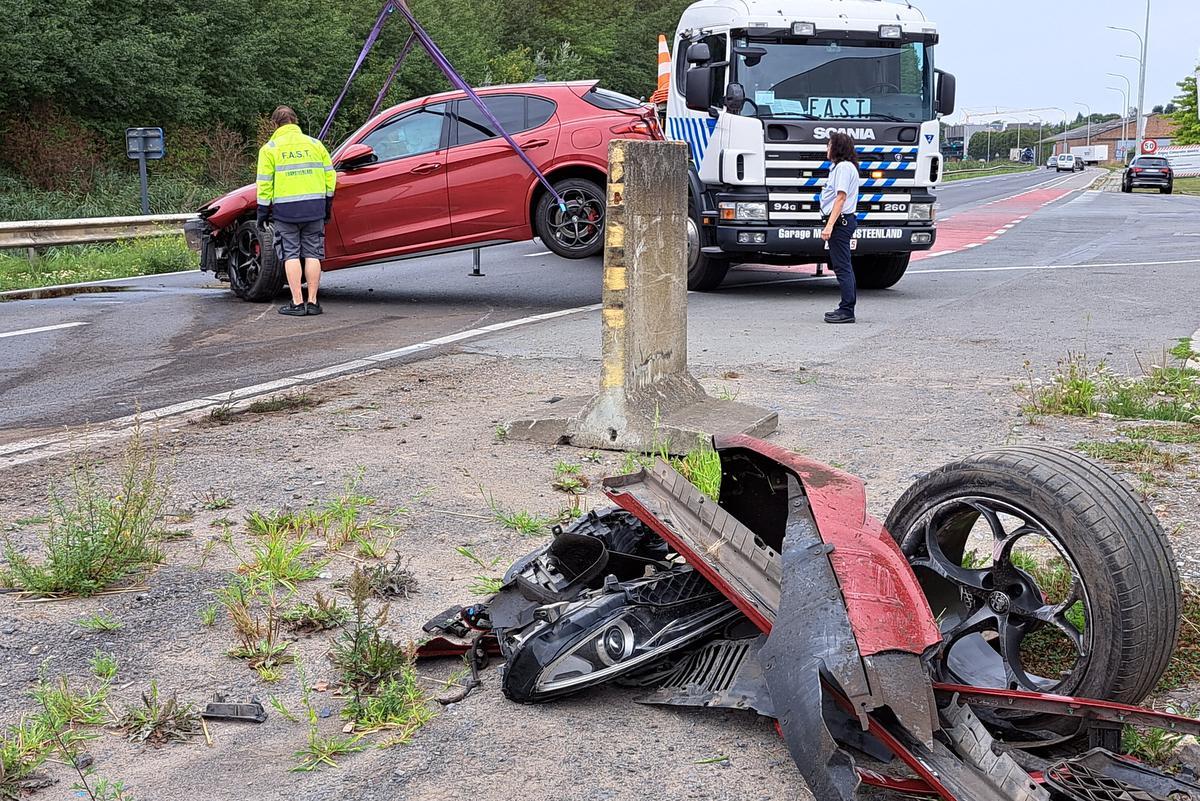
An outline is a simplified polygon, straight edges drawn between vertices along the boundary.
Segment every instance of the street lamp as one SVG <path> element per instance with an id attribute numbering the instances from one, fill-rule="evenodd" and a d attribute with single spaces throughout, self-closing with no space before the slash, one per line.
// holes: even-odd
<path id="1" fill-rule="evenodd" d="M 1047 107 L 1053 110 L 1057 111 L 1063 115 L 1063 135 L 1068 129 L 1070 124 L 1068 112 L 1064 109 L 1060 107 Z M 1063 141 L 1065 149 L 1066 140 L 1064 137 Z M 1054 149 L 1057 151 L 1057 144 Z"/>
<path id="2" fill-rule="evenodd" d="M 1141 53 L 1139 79 L 1137 138 L 1137 148 L 1140 153 L 1142 142 L 1145 137 L 1145 120 L 1144 109 L 1146 74 L 1146 63 L 1148 52 L 1147 48 L 1150 24 L 1151 2 L 1147 0 L 1146 5 L 1146 13 L 1145 32 L 1143 36 L 1133 29 L 1114 26 L 1107 26 L 1111 29 L 1131 33 L 1139 39 Z"/>
<path id="3" fill-rule="evenodd" d="M 1131 91 L 1131 85 L 1129 79 L 1124 75 L 1112 73 L 1105 74 L 1110 77 L 1118 77 L 1125 81 L 1126 87 L 1124 97 L 1124 103 L 1122 115 L 1122 142 L 1127 141 L 1127 123 L 1129 104 L 1129 95 Z M 1118 88 L 1113 91 L 1120 91 Z"/>
<path id="4" fill-rule="evenodd" d="M 1091 134 L 1092 112 L 1089 105 L 1076 100 L 1075 105 L 1083 107 L 1086 109 L 1088 115 L 1087 124 L 1087 146 L 1091 146 Z"/>
<path id="5" fill-rule="evenodd" d="M 1127 109 L 1128 99 L 1128 95 L 1127 90 L 1117 87 L 1110 87 L 1108 89 L 1121 95 Z M 1122 141 L 1121 143 L 1123 148 L 1126 140 L 1127 128 L 1127 118 L 1123 116 L 1122 119 Z M 1122 153 L 1122 160 L 1124 163 L 1124 153 Z M 1113 154 L 1115 159 L 1116 153 Z"/>

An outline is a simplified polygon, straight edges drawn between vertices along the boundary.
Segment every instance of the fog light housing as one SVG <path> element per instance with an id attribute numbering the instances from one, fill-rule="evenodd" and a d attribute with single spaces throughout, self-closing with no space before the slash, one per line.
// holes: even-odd
<path id="1" fill-rule="evenodd" d="M 912 235 L 912 243 L 915 245 L 931 244 L 933 237 L 931 233 L 917 233 Z"/>
<path id="2" fill-rule="evenodd" d="M 765 222 L 767 218 L 767 204 L 763 202 L 721 202 L 719 206 L 721 220 L 738 221 L 752 221 Z"/>
<path id="3" fill-rule="evenodd" d="M 795 36 L 810 37 L 815 36 L 816 32 L 815 23 L 809 22 L 794 22 L 791 27 L 792 34 Z"/>
<path id="4" fill-rule="evenodd" d="M 931 222 L 934 218 L 934 204 L 930 203 L 912 203 L 909 207 L 909 221 L 914 222 Z"/>
<path id="5" fill-rule="evenodd" d="M 762 245 L 766 244 L 766 234 L 763 232 L 739 232 L 737 236 L 737 243 L 743 245 Z"/>

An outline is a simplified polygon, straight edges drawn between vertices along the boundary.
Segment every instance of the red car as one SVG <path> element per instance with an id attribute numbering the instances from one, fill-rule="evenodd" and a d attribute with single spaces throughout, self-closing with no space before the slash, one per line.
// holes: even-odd
<path id="1" fill-rule="evenodd" d="M 564 214 L 533 173 L 462 92 L 451 92 L 408 101 L 377 115 L 353 134 L 331 154 L 339 174 L 331 221 L 326 229 L 326 271 L 422 254 L 540 238 L 547 248 L 568 259 L 594 256 L 602 249 L 608 146 L 611 139 L 663 139 L 653 107 L 599 87 L 594 81 L 500 86 L 478 90 L 491 111 L 547 177 L 569 206 Z M 252 184 L 209 202 L 185 228 L 189 243 L 200 253 L 201 268 L 229 282 L 235 294 L 248 301 L 273 299 L 284 282 L 283 266 L 274 257 L 270 234 L 258 231 L 255 224 L 256 190 Z"/>

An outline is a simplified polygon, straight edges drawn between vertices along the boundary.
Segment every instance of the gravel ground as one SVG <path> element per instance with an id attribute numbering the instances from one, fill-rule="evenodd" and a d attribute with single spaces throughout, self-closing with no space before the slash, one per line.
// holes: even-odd
<path id="1" fill-rule="evenodd" d="M 171 527 L 190 530 L 192 536 L 169 543 L 166 562 L 138 592 L 93 599 L 31 604 L 0 595 L 0 722 L 12 722 L 33 706 L 25 694 L 41 671 L 83 678 L 93 649 L 113 650 L 122 665 L 112 704 L 134 701 L 152 678 L 187 701 L 202 702 L 219 690 L 236 699 L 275 694 L 293 710 L 300 706 L 294 667 L 273 687 L 224 653 L 233 641 L 227 620 L 205 629 L 197 612 L 229 578 L 239 561 L 220 545 L 202 562 L 219 517 L 241 518 L 250 511 L 292 508 L 330 498 L 361 468 L 364 492 L 379 499 L 379 509 L 407 508 L 396 544 L 420 582 L 418 595 L 392 603 L 388 634 L 412 639 L 430 616 L 469 597 L 468 586 L 478 569 L 453 552 L 459 544 L 506 563 L 537 544 L 489 521 L 485 492 L 511 508 L 553 515 L 567 500 L 549 486 L 556 460 L 581 461 L 581 451 L 499 441 L 494 428 L 553 397 L 587 393 L 595 382 L 596 366 L 587 360 L 514 359 L 462 352 L 315 388 L 319 406 L 294 413 L 242 414 L 225 424 L 205 422 L 153 432 L 170 463 L 172 510 L 193 519 Z M 751 715 L 639 706 L 634 692 L 612 687 L 544 706 L 519 706 L 503 699 L 492 667 L 479 691 L 441 712 L 407 745 L 349 755 L 338 770 L 290 774 L 305 728 L 273 713 L 264 725 L 213 724 L 211 748 L 200 738 L 183 745 L 143 749 L 108 731 L 91 745 L 99 775 L 124 780 L 137 799 L 325 799 L 333 792 L 356 799 L 538 796 L 574 800 L 670 798 L 749 800 L 810 797 L 770 723 Z M 1115 420 L 1024 422 L 1013 389 L 1017 376 L 950 384 L 914 367 L 905 375 L 884 367 L 819 365 L 808 369 L 738 366 L 736 379 L 716 370 L 700 377 L 710 387 L 780 411 L 779 442 L 865 477 L 872 512 L 881 518 L 916 475 L 951 459 L 988 446 L 1017 442 L 1073 443 L 1112 436 Z M 65 478 L 71 462 L 59 458 L 8 470 L 0 487 L 0 525 L 20 548 L 35 542 L 38 526 L 13 522 L 43 513 L 50 484 Z M 1146 490 L 1175 544 L 1184 576 L 1200 580 L 1196 543 L 1200 511 L 1196 465 L 1186 465 Z M 295 643 L 312 681 L 333 680 L 326 653 L 329 636 L 312 636 Z M 83 632 L 73 621 L 102 609 L 126 625 L 112 635 Z M 328 578 L 307 583 L 300 591 L 307 598 L 353 569 L 349 558 L 334 557 Z M 314 705 L 333 714 L 320 722 L 323 732 L 337 732 L 340 702 L 328 693 L 315 693 Z M 604 453 L 601 464 L 583 463 L 592 482 L 619 469 L 621 456 Z M 203 511 L 200 498 L 209 491 L 235 499 L 232 511 Z M 58 765 L 51 771 L 61 782 L 38 797 L 67 798 L 70 779 Z M 108 470 L 120 461 L 119 445 L 88 454 Z M 447 676 L 454 663 L 425 667 L 432 678 Z M 584 499 L 585 506 L 603 504 L 594 487 Z M 716 756 L 729 756 L 725 763 L 697 764 Z M 234 545 L 247 541 L 239 525 Z"/>

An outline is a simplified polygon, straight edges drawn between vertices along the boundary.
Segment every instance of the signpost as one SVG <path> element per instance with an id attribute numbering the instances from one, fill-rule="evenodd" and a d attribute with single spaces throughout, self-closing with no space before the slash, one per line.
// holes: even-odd
<path id="1" fill-rule="evenodd" d="M 126 140 L 127 158 L 136 159 L 139 163 L 141 202 L 142 215 L 150 214 L 148 192 L 147 159 L 162 159 L 165 155 L 165 145 L 163 129 L 156 127 L 126 128 Z"/>

